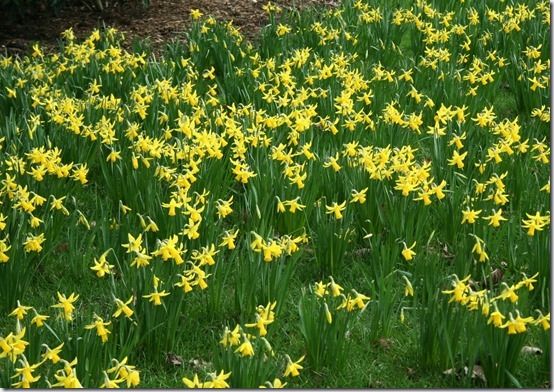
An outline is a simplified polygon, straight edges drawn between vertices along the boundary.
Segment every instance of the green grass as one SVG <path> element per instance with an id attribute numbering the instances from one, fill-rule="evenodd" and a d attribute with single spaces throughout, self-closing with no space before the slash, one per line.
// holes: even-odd
<path id="1" fill-rule="evenodd" d="M 420 354 L 417 347 L 418 337 L 416 322 L 408 311 L 404 323 L 394 322 L 391 334 L 377 337 L 369 327 L 372 315 L 367 311 L 351 335 L 353 342 L 345 369 L 339 373 L 326 369 L 315 370 L 308 367 L 301 377 L 289 385 L 302 388 L 456 388 L 461 385 L 475 387 L 486 386 L 479 380 L 465 381 L 458 376 L 443 375 L 445 370 L 437 367 L 427 368 L 421 365 Z M 181 386 L 181 378 L 199 372 L 215 371 L 211 362 L 211 351 L 207 349 L 206 341 L 217 342 L 225 324 L 238 317 L 232 310 L 232 300 L 228 296 L 223 308 L 227 310 L 220 314 L 206 314 L 200 296 L 196 295 L 196 301 L 191 300 L 191 306 L 184 315 L 180 331 L 185 338 L 168 352 L 180 357 L 181 365 L 172 364 L 163 352 L 153 358 L 138 354 L 137 365 L 141 370 L 141 388 L 173 388 Z M 43 310 L 53 302 L 56 291 L 79 292 L 86 301 L 86 308 L 97 309 L 107 306 L 101 291 L 102 283 L 90 275 L 84 276 L 71 268 L 71 260 L 62 253 L 52 263 L 48 263 L 34 277 L 31 288 L 21 302 Z M 299 298 L 302 282 L 313 279 L 313 271 L 306 261 L 300 267 L 289 296 L 289 300 L 281 317 L 287 323 L 278 323 L 272 342 L 274 348 L 286 347 L 288 352 L 299 356 L 303 351 L 301 336 L 295 325 L 298 321 L 298 309 L 294 299 Z M 542 355 L 521 357 L 516 376 L 520 383 L 530 388 L 546 388 L 550 374 Z M 344 269 L 336 280 L 351 282 L 354 287 L 367 287 L 368 282 L 364 274 L 365 268 L 358 258 L 354 258 L 352 268 Z M 8 331 L 10 323 L 4 318 L 0 331 Z M 540 345 L 535 337 L 531 337 L 529 345 Z"/>

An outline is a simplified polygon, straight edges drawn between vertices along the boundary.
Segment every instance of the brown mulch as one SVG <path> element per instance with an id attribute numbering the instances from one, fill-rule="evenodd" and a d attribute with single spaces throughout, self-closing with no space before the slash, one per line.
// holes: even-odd
<path id="1" fill-rule="evenodd" d="M 113 26 L 125 34 L 125 46 L 129 47 L 135 39 L 149 38 L 155 52 L 159 52 L 169 40 L 182 37 L 191 21 L 190 9 L 199 9 L 203 14 L 212 16 L 219 20 L 226 21 L 232 20 L 234 25 L 249 39 L 255 38 L 257 32 L 269 21 L 262 7 L 268 0 L 152 0 L 149 6 L 143 7 L 141 0 L 135 0 L 109 6 L 102 11 L 90 9 L 82 3 L 69 2 L 55 14 L 42 7 L 35 7 L 25 10 L 23 17 L 0 17 L 0 54 L 25 54 L 36 41 L 47 49 L 55 47 L 62 32 L 71 27 L 79 39 L 89 35 L 93 29 L 104 26 Z M 334 4 L 332 0 L 273 0 L 274 4 L 280 5 L 283 9 L 300 8 L 310 6 L 322 6 Z"/>

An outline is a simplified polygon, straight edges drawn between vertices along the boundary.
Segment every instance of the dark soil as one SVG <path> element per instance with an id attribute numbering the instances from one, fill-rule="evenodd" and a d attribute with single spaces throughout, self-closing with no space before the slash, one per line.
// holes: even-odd
<path id="1" fill-rule="evenodd" d="M 111 25 L 125 34 L 125 46 L 129 47 L 135 39 L 149 38 L 154 50 L 158 52 L 164 47 L 165 43 L 175 38 L 180 39 L 191 20 L 190 9 L 199 9 L 203 14 L 212 16 L 219 20 L 230 21 L 249 39 L 253 39 L 257 33 L 269 20 L 262 7 L 268 0 L 152 0 L 148 6 L 144 6 L 141 0 L 131 0 L 111 5 L 100 11 L 97 6 L 91 9 L 91 5 L 97 4 L 92 0 L 84 0 L 80 2 L 68 2 L 55 13 L 46 6 L 35 6 L 20 10 L 19 15 L 5 13 L 0 6 L 0 30 L 0 54 L 24 54 L 37 41 L 47 50 L 56 46 L 62 32 L 71 27 L 78 38 L 85 38 L 93 29 Z M 274 0 L 273 3 L 280 6 L 284 9 L 331 5 L 334 0 Z"/>

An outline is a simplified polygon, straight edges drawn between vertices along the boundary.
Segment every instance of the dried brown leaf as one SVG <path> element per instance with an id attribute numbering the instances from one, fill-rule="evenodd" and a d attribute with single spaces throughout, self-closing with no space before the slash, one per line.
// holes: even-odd
<path id="1" fill-rule="evenodd" d="M 188 361 L 188 364 L 196 371 L 200 371 L 205 370 L 211 366 L 211 362 L 207 362 L 201 359 L 192 359 Z"/>
<path id="2" fill-rule="evenodd" d="M 182 366 L 183 362 L 183 361 L 182 357 L 173 353 L 169 352 L 167 353 L 166 354 L 166 361 L 169 365 L 176 366 Z"/>
<path id="3" fill-rule="evenodd" d="M 458 378 L 462 377 L 464 375 L 468 375 L 469 369 L 466 365 L 461 369 L 457 369 L 451 368 L 444 371 L 443 372 L 444 375 L 455 376 Z M 474 365 L 472 370 L 471 379 L 479 379 L 485 383 L 486 383 L 486 378 L 482 367 L 478 365 Z"/>
<path id="4" fill-rule="evenodd" d="M 479 379 L 485 383 L 486 383 L 486 379 L 483 368 L 482 367 L 478 365 L 474 365 L 473 368 L 471 377 L 474 379 L 476 378 Z"/>
<path id="5" fill-rule="evenodd" d="M 392 339 L 382 337 L 377 340 L 378 347 L 379 346 L 384 349 L 387 350 L 391 348 L 393 344 Z"/>

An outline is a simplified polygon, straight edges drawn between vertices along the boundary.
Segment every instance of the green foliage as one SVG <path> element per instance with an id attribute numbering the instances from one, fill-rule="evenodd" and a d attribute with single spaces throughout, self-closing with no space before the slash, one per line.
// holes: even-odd
<path id="1" fill-rule="evenodd" d="M 26 58 L 0 58 L 0 362 L 1 386 L 137 386 L 142 371 L 142 386 L 220 386 L 363 387 L 482 386 L 471 370 L 482 369 L 487 386 L 538 386 L 548 379 L 550 308 L 550 174 L 547 16 L 548 4 L 469 4 L 452 1 L 398 2 L 385 9 L 376 1 L 345 1 L 335 8 L 280 14 L 276 5 L 265 5 L 271 21 L 254 47 L 231 23 L 223 24 L 194 10 L 186 42 L 173 42 L 159 59 L 149 56 L 143 43 L 130 52 L 122 49 L 122 35 L 110 28 L 80 42 L 69 29 L 58 52 L 46 55 L 37 43 Z M 545 360 L 523 357 L 522 345 L 540 345 Z M 359 291 L 343 292 L 334 279 Z M 332 274 L 329 283 L 310 284 Z M 49 351 L 61 345 L 58 359 Z M 461 378 L 443 374 L 449 368 Z"/>

